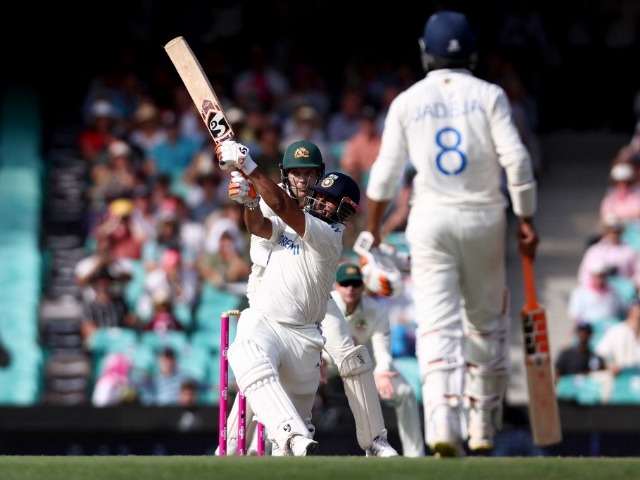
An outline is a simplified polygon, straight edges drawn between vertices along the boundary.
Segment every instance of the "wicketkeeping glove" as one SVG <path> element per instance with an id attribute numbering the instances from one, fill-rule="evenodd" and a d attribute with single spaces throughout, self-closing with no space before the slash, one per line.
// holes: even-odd
<path id="1" fill-rule="evenodd" d="M 228 170 L 232 168 L 236 168 L 249 175 L 257 166 L 251 158 L 249 154 L 249 148 L 239 143 L 232 140 L 226 140 L 216 145 L 216 154 L 220 168 L 223 170 Z"/>
<path id="2" fill-rule="evenodd" d="M 231 177 L 228 189 L 228 197 L 233 200 L 249 207 L 257 205 L 260 199 L 251 181 L 239 171 L 231 171 Z"/>

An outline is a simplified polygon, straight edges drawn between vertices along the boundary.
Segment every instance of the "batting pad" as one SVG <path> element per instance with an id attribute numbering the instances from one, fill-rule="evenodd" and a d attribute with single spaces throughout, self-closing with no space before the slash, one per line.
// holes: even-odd
<path id="1" fill-rule="evenodd" d="M 382 434 L 385 428 L 380 401 L 376 387 L 373 372 L 373 363 L 366 346 L 360 345 L 353 349 L 344 356 L 339 369 L 343 381 L 345 393 L 356 424 L 356 431 L 358 443 L 363 450 L 370 448 L 375 438 Z"/>
<path id="2" fill-rule="evenodd" d="M 297 411 L 280 383 L 278 375 L 259 346 L 248 340 L 235 341 L 230 347 L 228 353 L 230 366 L 234 371 L 239 388 L 244 394 L 251 408 L 265 427 L 267 434 L 279 445 L 288 447 L 288 441 L 295 433 L 311 439 L 308 428 Z"/>

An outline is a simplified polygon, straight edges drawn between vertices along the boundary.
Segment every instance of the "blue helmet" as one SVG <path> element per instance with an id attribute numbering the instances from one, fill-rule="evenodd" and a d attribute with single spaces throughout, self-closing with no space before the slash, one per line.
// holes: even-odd
<path id="1" fill-rule="evenodd" d="M 357 183 L 349 176 L 341 172 L 330 172 L 323 176 L 317 185 L 307 187 L 313 192 L 312 196 L 306 196 L 304 210 L 313 215 L 329 223 L 346 222 L 359 211 L 360 189 Z M 324 203 L 316 200 L 317 194 L 321 193 L 339 203 L 338 207 L 331 215 L 324 215 Z"/>
<path id="2" fill-rule="evenodd" d="M 423 55 L 423 62 L 425 69 L 446 68 L 460 68 L 473 67 L 476 55 L 476 37 L 465 15 L 459 12 L 444 10 L 431 15 L 425 24 L 423 36 L 419 40 Z"/>

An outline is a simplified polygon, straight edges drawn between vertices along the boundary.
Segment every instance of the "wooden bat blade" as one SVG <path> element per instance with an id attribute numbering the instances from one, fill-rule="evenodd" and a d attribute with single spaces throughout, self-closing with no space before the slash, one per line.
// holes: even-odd
<path id="1" fill-rule="evenodd" d="M 525 355 L 525 370 L 529 395 L 529 417 L 534 443 L 539 446 L 547 446 L 557 444 L 562 441 L 562 432 L 559 411 L 555 389 L 555 383 L 548 339 L 546 313 L 542 306 L 535 309 L 529 309 L 525 307 L 522 312 Z"/>
<path id="2" fill-rule="evenodd" d="M 202 119 L 215 143 L 217 144 L 225 140 L 232 139 L 234 135 L 232 128 L 225 115 L 219 100 L 214 91 L 209 80 L 197 58 L 184 38 L 180 36 L 168 41 L 164 48 L 172 62 L 197 108 L 200 112 Z"/>

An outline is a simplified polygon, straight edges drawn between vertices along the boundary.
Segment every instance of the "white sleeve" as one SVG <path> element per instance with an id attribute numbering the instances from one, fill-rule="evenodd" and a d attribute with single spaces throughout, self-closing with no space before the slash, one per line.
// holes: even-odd
<path id="1" fill-rule="evenodd" d="M 371 168 L 366 191 L 366 196 L 377 201 L 392 200 L 400 179 L 405 170 L 405 164 L 408 158 L 408 153 L 401 113 L 403 109 L 402 93 L 391 104 L 385 121 L 379 153 Z"/>

